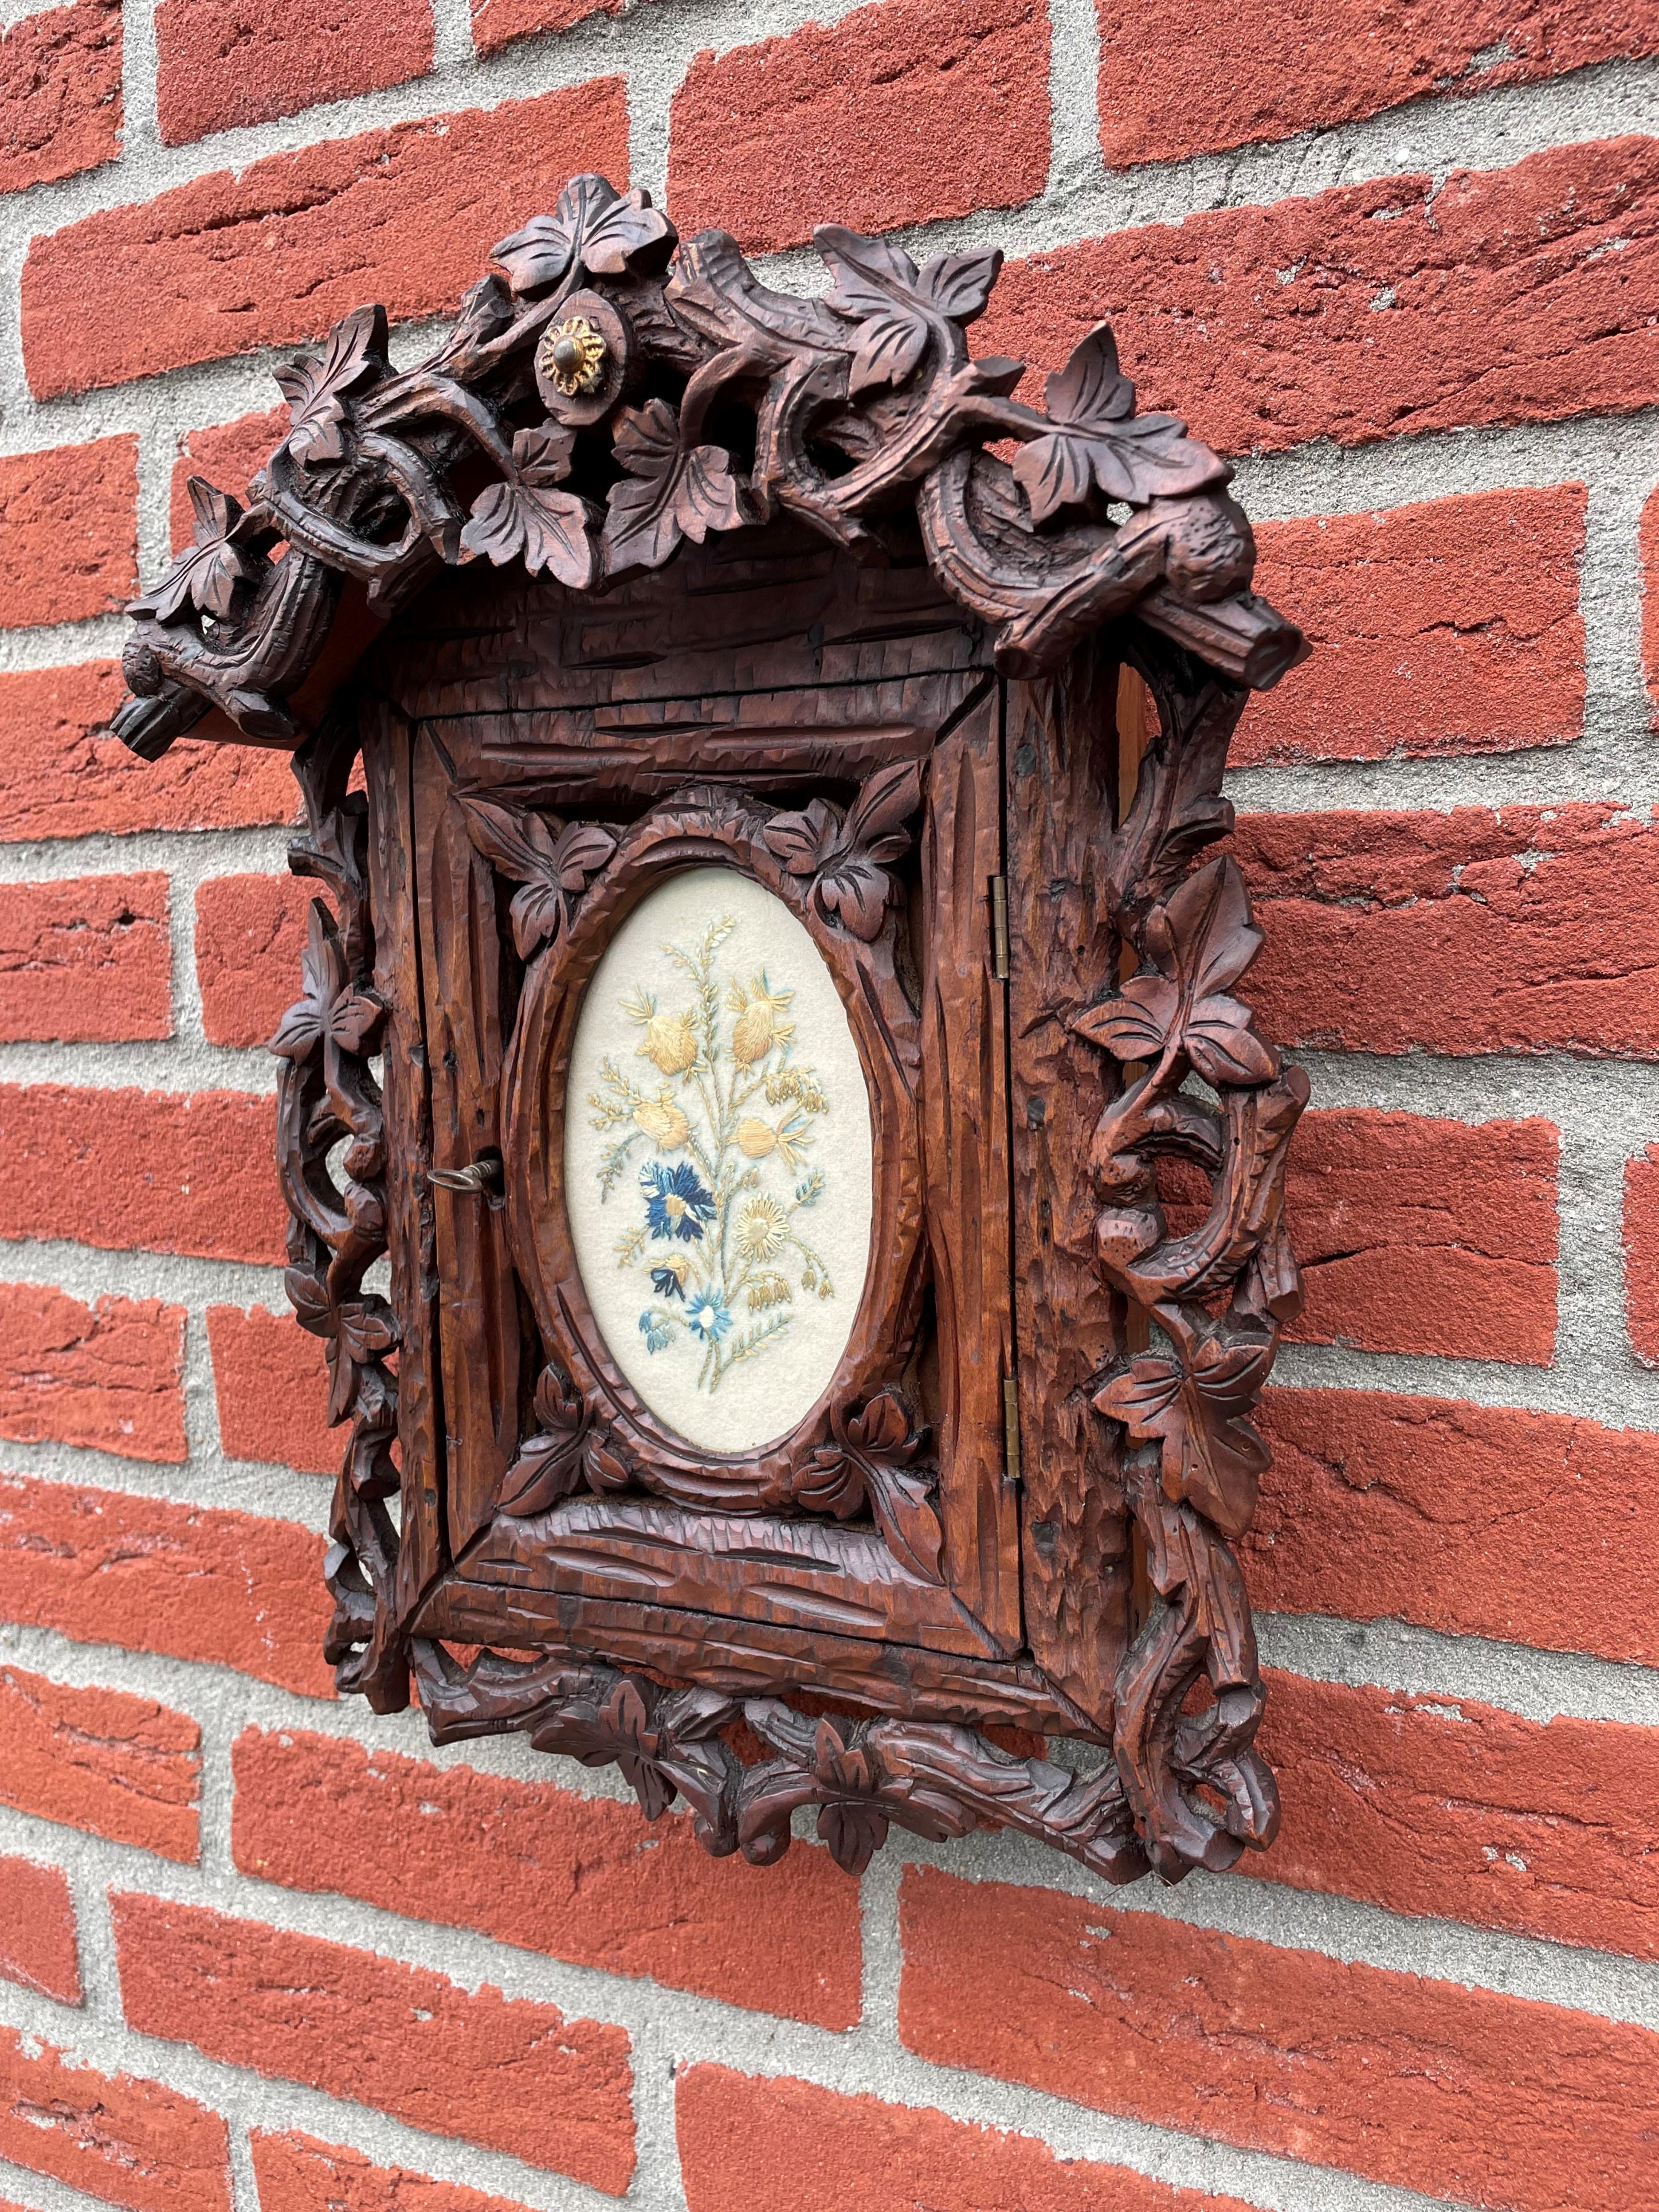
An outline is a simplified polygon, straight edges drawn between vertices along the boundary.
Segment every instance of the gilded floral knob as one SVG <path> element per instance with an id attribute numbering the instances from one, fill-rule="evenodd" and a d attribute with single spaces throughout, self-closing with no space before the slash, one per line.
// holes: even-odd
<path id="1" fill-rule="evenodd" d="M 602 379 L 608 351 L 605 340 L 585 317 L 578 315 L 549 328 L 542 338 L 538 365 L 545 377 L 566 397 L 594 392 Z"/>

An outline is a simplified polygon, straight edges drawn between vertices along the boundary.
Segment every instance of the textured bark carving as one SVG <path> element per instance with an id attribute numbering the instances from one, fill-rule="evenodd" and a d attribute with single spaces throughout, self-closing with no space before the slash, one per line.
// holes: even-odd
<path id="1" fill-rule="evenodd" d="M 1098 325 L 1047 386 L 1048 413 L 1009 398 L 1024 364 L 969 357 L 966 330 L 984 310 L 1002 262 L 998 250 L 938 255 L 920 270 L 895 246 L 827 224 L 815 236 L 835 288 L 819 301 L 777 293 L 761 284 L 728 234 L 709 231 L 675 250 L 674 228 L 646 198 L 584 175 L 568 185 L 556 209 L 502 242 L 442 346 L 418 368 L 391 371 L 382 310 L 361 308 L 336 325 L 322 350 L 280 372 L 293 425 L 255 485 L 249 509 L 197 501 L 197 542 L 134 612 L 118 734 L 152 759 L 213 704 L 255 741 L 292 742 L 299 731 L 288 702 L 319 659 L 345 576 L 362 583 L 372 610 L 389 614 L 445 562 L 518 562 L 578 589 L 667 562 L 681 544 L 790 512 L 843 548 L 872 546 L 895 502 L 913 501 L 929 560 L 949 592 L 996 629 L 998 666 L 1020 676 L 1054 667 L 1086 633 L 1135 607 L 1142 620 L 1244 683 L 1269 683 L 1305 650 L 1299 634 L 1247 590 L 1255 554 L 1246 520 L 1225 489 L 1231 471 L 1169 416 L 1137 416 L 1107 328 Z M 648 375 L 681 386 L 679 397 L 620 404 Z M 463 511 L 456 483 L 482 463 L 494 476 Z M 1022 447 L 1014 468 L 983 449 L 1000 440 Z M 577 487 L 609 479 L 603 507 Z"/>

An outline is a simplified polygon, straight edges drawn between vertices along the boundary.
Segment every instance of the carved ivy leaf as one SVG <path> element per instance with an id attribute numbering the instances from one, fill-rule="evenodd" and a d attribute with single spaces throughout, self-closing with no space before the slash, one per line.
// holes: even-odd
<path id="1" fill-rule="evenodd" d="M 1246 970 L 1262 944 L 1262 933 L 1251 921 L 1243 878 L 1231 858 L 1213 862 L 1185 879 L 1165 906 L 1152 908 L 1145 927 L 1145 941 L 1159 972 L 1132 977 L 1117 999 L 1086 1011 L 1071 1024 L 1075 1031 L 1124 1060 L 1156 1060 L 1170 1049 L 1180 1050 L 1202 1079 L 1214 1085 L 1256 1085 L 1271 1080 L 1280 1067 L 1278 1053 L 1254 1031 L 1250 1010 L 1226 989 Z"/>
<path id="2" fill-rule="evenodd" d="M 919 272 L 909 255 L 881 238 L 870 238 L 837 225 L 821 225 L 814 232 L 815 243 L 836 281 L 824 304 L 858 326 L 849 376 L 849 392 L 854 398 L 865 390 L 895 387 L 911 375 L 922 361 L 938 315 L 964 325 L 982 313 L 1003 260 L 1000 249 L 938 255 Z"/>
<path id="3" fill-rule="evenodd" d="M 292 426 L 286 443 L 290 455 L 302 467 L 310 468 L 343 459 L 343 395 L 383 373 L 387 326 L 384 309 L 376 306 L 359 308 L 332 328 L 320 354 L 306 356 L 275 369 L 275 378 L 289 405 Z"/>
<path id="4" fill-rule="evenodd" d="M 640 1687 L 624 1675 L 603 1701 L 578 1699 L 545 1718 L 533 1733 L 531 1741 L 539 1751 L 562 1753 L 593 1767 L 615 1763 L 636 1794 L 646 1820 L 654 1820 L 665 1811 L 675 1796 L 674 1785 L 658 1765 L 659 1738 Z"/>
<path id="5" fill-rule="evenodd" d="M 1162 1486 L 1172 1501 L 1189 1501 L 1229 1538 L 1244 1534 L 1254 1512 L 1258 1478 L 1271 1455 L 1248 1418 L 1272 1364 L 1271 1339 L 1216 1334 L 1203 1340 L 1190 1370 L 1161 1357 L 1140 1358 L 1094 1396 L 1096 1409 L 1123 1423 L 1135 1440 L 1160 1442 Z"/>
<path id="6" fill-rule="evenodd" d="M 641 410 L 621 410 L 614 441 L 615 457 L 627 473 L 610 488 L 604 538 L 607 566 L 612 572 L 631 566 L 655 568 L 668 560 L 684 537 L 701 544 L 711 530 L 729 531 L 743 527 L 753 519 L 728 453 L 715 445 L 681 446 L 678 418 L 664 400 L 652 397 Z"/>
<path id="7" fill-rule="evenodd" d="M 1065 368 L 1050 376 L 1045 387 L 1047 412 L 1057 428 L 1024 445 L 1014 465 L 1014 475 L 1027 496 L 1033 521 L 1041 524 L 1063 507 L 1083 504 L 1095 489 L 1105 498 L 1142 506 L 1155 497 L 1179 495 L 1226 481 L 1230 471 L 1208 448 L 1187 437 L 1185 423 L 1168 414 L 1135 415 L 1135 386 L 1121 372 L 1111 325 L 1101 322 L 1077 345 Z"/>
<path id="8" fill-rule="evenodd" d="M 345 952 L 332 916 L 319 900 L 312 901 L 306 945 L 301 961 L 302 995 L 284 1014 L 268 1047 L 274 1054 L 297 1062 L 306 1059 L 320 1046 L 330 1042 L 360 1057 L 374 1050 L 386 1012 L 384 1003 L 370 987 L 352 987 L 347 974 Z"/>
<path id="9" fill-rule="evenodd" d="M 550 1364 L 542 1371 L 533 1399 L 533 1413 L 539 1427 L 524 1442 L 503 1478 L 498 1501 L 500 1510 L 513 1518 L 526 1517 L 545 1510 L 576 1488 L 582 1476 L 581 1444 L 587 1416 L 581 1400 L 558 1370 Z"/>
<path id="10" fill-rule="evenodd" d="M 885 1844 L 889 1830 L 889 1818 L 878 1808 L 866 1802 L 835 1802 L 824 1807 L 816 1822 L 818 1832 L 839 1867 L 854 1877 L 863 1875 L 877 1850 Z"/>
<path id="11" fill-rule="evenodd" d="M 878 771 L 867 781 L 844 818 L 826 800 L 814 799 L 803 810 L 773 816 L 764 834 L 768 848 L 792 876 L 813 879 L 813 902 L 820 911 L 867 943 L 876 938 L 894 887 L 887 866 L 904 854 L 911 842 L 907 824 L 921 801 L 920 763 L 906 761 Z"/>
<path id="12" fill-rule="evenodd" d="M 285 1270 L 284 1288 L 299 1325 L 309 1333 L 322 1337 L 332 1336 L 336 1324 L 324 1270 L 311 1264 L 294 1264 Z"/>
<path id="13" fill-rule="evenodd" d="M 526 961 L 568 925 L 572 902 L 609 861 L 615 848 L 615 835 L 598 823 L 552 823 L 534 812 L 463 793 L 460 799 L 473 845 L 506 875 L 520 884 L 509 909 L 519 958 Z"/>
<path id="14" fill-rule="evenodd" d="M 595 275 L 621 275 L 633 264 L 653 270 L 665 264 L 676 238 L 672 226 L 641 189 L 620 195 L 605 178 L 589 173 L 572 179 L 561 193 L 554 216 L 540 215 L 495 246 L 490 258 L 503 270 L 515 295 L 534 297 L 550 290 L 576 264 Z"/>
<path id="15" fill-rule="evenodd" d="M 808 1479 L 797 1493 L 798 1503 L 845 1520 L 867 1501 L 888 1550 L 900 1564 L 923 1580 L 940 1583 L 942 1533 L 935 1504 L 936 1485 L 932 1472 L 911 1466 L 925 1440 L 925 1432 L 913 1429 L 909 1412 L 899 1397 L 891 1390 L 877 1393 L 857 1414 L 833 1416 L 833 1443 L 815 1451 Z"/>
<path id="16" fill-rule="evenodd" d="M 136 616 L 147 615 L 165 624 L 177 620 L 189 605 L 223 621 L 232 615 L 237 586 L 258 582 L 263 564 L 237 541 L 245 516 L 239 501 L 194 475 L 187 483 L 193 515 L 193 544 L 177 557 L 156 590 L 130 604 L 127 612 Z"/>
<path id="17" fill-rule="evenodd" d="M 553 489 L 568 475 L 573 434 L 554 424 L 516 432 L 512 446 L 517 476 L 489 484 L 478 496 L 461 534 L 462 561 L 487 558 L 498 568 L 521 557 L 529 574 L 548 573 L 573 589 L 585 588 L 595 580 L 597 554 L 590 532 L 599 520 L 597 509 L 578 495 Z"/>

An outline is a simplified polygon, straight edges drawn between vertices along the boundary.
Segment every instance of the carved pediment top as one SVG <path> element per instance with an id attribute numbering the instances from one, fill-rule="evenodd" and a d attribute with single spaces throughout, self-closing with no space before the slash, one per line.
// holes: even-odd
<path id="1" fill-rule="evenodd" d="M 893 242 L 825 224 L 814 234 L 833 288 L 816 300 L 771 290 L 724 232 L 684 242 L 647 195 L 587 174 L 500 245 L 431 359 L 400 373 L 388 361 L 384 310 L 362 307 L 277 376 L 292 420 L 242 505 L 197 479 L 191 485 L 196 536 L 155 588 L 134 603 L 118 734 L 148 758 L 216 707 L 249 742 L 296 744 L 307 732 L 295 697 L 323 656 L 348 578 L 387 617 L 447 565 L 514 564 L 582 592 L 665 564 L 682 544 L 793 515 L 859 559 L 882 560 L 884 521 L 909 506 L 940 583 L 992 633 L 999 667 L 1019 677 L 1054 668 L 1089 630 L 1127 616 L 1171 639 L 1235 684 L 1266 689 L 1306 653 L 1300 632 L 1250 591 L 1255 547 L 1224 464 L 1170 414 L 1140 414 L 1105 322 L 1087 332 L 1036 408 L 1014 397 L 1025 364 L 969 356 L 966 328 L 984 312 L 1002 260 L 995 248 L 940 253 L 919 268 Z"/>

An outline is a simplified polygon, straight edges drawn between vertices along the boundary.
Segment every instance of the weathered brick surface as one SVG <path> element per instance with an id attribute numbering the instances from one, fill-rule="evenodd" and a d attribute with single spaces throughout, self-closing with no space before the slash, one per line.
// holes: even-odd
<path id="1" fill-rule="evenodd" d="M 199 1731 L 193 1720 L 150 1699 L 112 1689 L 70 1687 L 12 1666 L 0 1667 L 0 1734 L 7 1750 L 0 1766 L 0 1802 L 188 1863 L 198 1856 Z"/>
<path id="2" fill-rule="evenodd" d="M 624 0 L 470 0 L 473 37 L 476 52 L 487 56 L 515 40 L 538 32 L 564 30 L 597 15 L 615 15 L 622 12 Z"/>
<path id="3" fill-rule="evenodd" d="M 1365 2175 L 1427 2194 L 1521 2212 L 1627 2212 L 1631 2190 L 1644 2188 L 1659 2121 L 1659 2034 L 1583 2013 L 1250 1940 L 1098 1903 L 911 1868 L 904 1877 L 900 2035 L 926 2058 L 1023 2082 L 1094 2107 Z"/>
<path id="4" fill-rule="evenodd" d="M 290 424 L 288 409 L 282 407 L 242 415 L 227 422 L 198 428 L 181 439 L 170 485 L 170 533 L 174 550 L 191 541 L 192 514 L 187 487 L 191 476 L 201 476 L 246 505 L 246 488 L 251 477 L 263 465 Z"/>
<path id="5" fill-rule="evenodd" d="M 158 121 L 164 143 L 182 143 L 220 131 L 290 115 L 311 105 L 399 83 L 431 69 L 433 34 L 429 0 L 163 0 L 156 13 Z"/>
<path id="6" fill-rule="evenodd" d="M 1623 1238 L 1626 1322 L 1631 1340 L 1638 1357 L 1648 1364 L 1659 1364 L 1659 1145 L 1649 1145 L 1642 1156 L 1626 1164 L 1624 1191 Z"/>
<path id="7" fill-rule="evenodd" d="M 1586 495 L 1582 485 L 1468 495 L 1371 513 L 1257 526 L 1256 588 L 1305 628 L 1315 656 L 1247 708 L 1231 749 L 1230 764 L 1505 751 L 1570 741 L 1582 734 L 1585 683 L 1578 566 L 1583 546 Z"/>
<path id="8" fill-rule="evenodd" d="M 696 58 L 673 103 L 669 198 L 687 235 L 710 225 L 730 230 L 751 251 L 799 244 L 825 219 L 872 231 L 1024 200 L 1042 189 L 1049 167 L 1048 24 L 1039 0 L 887 0 L 855 11 L 830 29 L 811 23 L 788 37 Z"/>
<path id="9" fill-rule="evenodd" d="M 505 1997 L 489 1984 L 469 1992 L 440 1974 L 358 1949 L 139 1894 L 116 1893 L 111 1904 L 125 2018 L 139 2032 L 191 2043 L 214 2057 L 378 2107 L 425 2130 L 506 2152 L 620 2196 L 634 2166 L 628 2037 L 620 2028 L 566 2018 L 551 2006 Z"/>
<path id="10" fill-rule="evenodd" d="M 330 1696 L 331 1678 L 321 1657 L 321 1641 L 330 1608 L 321 1581 L 324 1540 L 294 1523 L 239 1512 L 185 1506 L 162 1500 L 0 1474 L 0 1619 L 54 1630 L 76 1641 L 108 1644 L 235 1669 L 301 1693 Z"/>
<path id="11" fill-rule="evenodd" d="M 1659 352 L 1659 138 L 1627 137 L 1536 153 L 1505 170 L 1455 173 L 1439 187 L 1426 175 L 1394 176 L 1269 205 L 1202 212 L 1178 225 L 1147 225 L 1034 257 L 1008 270 L 976 334 L 976 349 L 1055 367 L 1099 316 L 1109 316 L 1144 406 L 1174 407 L 1203 438 L 1227 451 L 1279 450 L 1321 435 L 1344 445 L 1458 425 L 1552 420 L 1650 404 Z"/>
<path id="12" fill-rule="evenodd" d="M 251 2134 L 251 2157 L 258 2191 L 259 2212 L 523 2212 L 519 2206 L 468 2187 L 439 2180 L 406 2167 L 378 2167 L 358 2152 L 295 2132 L 280 2134 L 256 2129 Z"/>
<path id="13" fill-rule="evenodd" d="M 103 1450 L 128 1458 L 182 1463 L 187 1454 L 183 1388 L 184 1309 L 158 1301 L 104 1297 L 90 1306 L 47 1286 L 0 1283 L 0 1435 L 24 1442 L 51 1441 Z"/>
<path id="14" fill-rule="evenodd" d="M 119 0 L 73 0 L 73 4 L 48 8 L 8 25 L 0 41 L 0 193 L 53 181 L 99 166 L 117 156 L 122 117 L 122 21 Z"/>
<path id="15" fill-rule="evenodd" d="M 1306 1296 L 1303 1311 L 1286 1333 L 1299 1341 L 1347 1343 L 1368 1349 L 1549 1364 L 1555 1334 L 1558 1132 L 1543 1120 L 1471 1123 L 1362 1109 L 1310 1114 L 1299 1127 L 1287 1185 L 1287 1207 Z"/>
<path id="16" fill-rule="evenodd" d="M 1642 652 L 1648 692 L 1654 708 L 1654 725 L 1659 729 L 1659 490 L 1649 496 L 1642 511 L 1638 530 L 1642 592 Z"/>
<path id="17" fill-rule="evenodd" d="M 167 878 L 152 873 L 64 879 L 0 886 L 0 1040 L 105 1041 L 161 1039 L 173 1032 Z"/>
<path id="18" fill-rule="evenodd" d="M 1172 2186 L 1120 2166 L 1063 2159 L 1032 2137 L 965 2124 L 935 2111 L 884 2102 L 873 2096 L 848 2096 L 789 2077 L 758 2079 L 711 2063 L 680 2070 L 675 2083 L 676 2133 L 689 2212 L 822 2212 L 828 2185 L 865 2212 L 1245 2212 L 1237 2199 Z"/>
<path id="19" fill-rule="evenodd" d="M 296 811 L 297 793 L 287 757 L 278 753 L 187 738 L 178 741 L 159 763 L 144 763 L 104 729 L 124 691 L 118 663 L 100 661 L 37 672 L 0 673 L 0 842 L 166 830 L 235 828 L 288 822 Z"/>
<path id="20" fill-rule="evenodd" d="M 1397 1054 L 1418 1047 L 1448 1054 L 1548 1051 L 1649 1057 L 1659 1051 L 1659 1006 L 1650 977 L 1659 959 L 1659 908 L 1651 897 L 1659 835 L 1646 811 L 1605 803 L 1404 812 L 1256 815 L 1240 819 L 1234 842 L 1268 938 L 1245 986 L 1266 1031 L 1284 1043 Z"/>
<path id="21" fill-rule="evenodd" d="M 1262 7 L 1240 0 L 1181 0 L 1147 16 L 1121 0 L 1098 0 L 1101 46 L 1099 103 L 1103 152 L 1114 167 L 1293 136 L 1311 128 L 1365 118 L 1399 103 L 1435 94 L 1477 93 L 1505 83 L 1541 79 L 1615 57 L 1651 53 L 1659 40 L 1650 13 L 1636 0 L 1601 8 L 1580 0 L 1547 9 L 1530 0 L 1479 0 L 1471 7 L 1439 0 L 1402 11 L 1374 0 L 1270 0 Z"/>
<path id="22" fill-rule="evenodd" d="M 231 2212 L 228 2135 L 221 2115 L 161 2084 L 124 2072 L 113 2077 L 69 2061 L 61 2051 L 0 2027 L 0 2156 L 131 2212 Z"/>
<path id="23" fill-rule="evenodd" d="M 66 1237 L 117 1249 L 129 1247 L 282 1264 L 283 1214 L 271 1157 L 272 1102 L 230 1091 L 179 1094 L 44 1085 L 0 1085 L 0 1138 L 13 1170 L 0 1188 L 0 1237 Z"/>
<path id="24" fill-rule="evenodd" d="M 1451 1918 L 1647 1958 L 1659 1955 L 1659 1869 L 1652 1846 L 1651 1809 L 1659 1790 L 1659 1729 L 1557 1717 L 1544 1726 L 1474 1700 L 1424 1697 L 1273 1674 L 1260 1746 L 1280 1777 L 1285 1821 L 1269 1855 L 1244 1854 L 1245 1874 L 1362 1899 L 1394 1911 Z"/>
<path id="25" fill-rule="evenodd" d="M 272 1462 L 319 1474 L 334 1474 L 340 1466 L 348 1431 L 326 1425 L 329 1382 L 323 1342 L 301 1329 L 289 1314 L 215 1304 L 206 1309 L 206 1320 L 221 1447 L 233 1458 Z"/>
<path id="26" fill-rule="evenodd" d="M 79 2004 L 83 1997 L 78 1965 L 76 1919 L 67 1876 L 61 1868 L 9 1855 L 0 1858 L 0 1977 L 35 1992 L 70 2004 Z"/>
<path id="27" fill-rule="evenodd" d="M 1395 1617 L 1447 1632 L 1659 1665 L 1659 1633 L 1645 1595 L 1659 1573 L 1659 1541 L 1644 1504 L 1659 1479 L 1659 1435 L 1564 1416 L 1394 1394 L 1271 1389 L 1263 1401 L 1263 1427 L 1275 1449 L 1255 1527 L 1242 1548 L 1254 1601 L 1265 1609 L 1366 1618 Z"/>
<path id="28" fill-rule="evenodd" d="M 838 2028 L 854 2027 L 861 2013 L 858 1894 L 822 1850 L 793 1850 L 780 1869 L 754 1869 L 738 1859 L 711 1860 L 693 1840 L 687 1819 L 642 1826 L 636 1807 L 381 1753 L 327 1736 L 249 1730 L 235 1744 L 233 1846 L 243 1871 L 302 1889 L 338 1891 L 395 1910 L 481 1931 L 563 1959 Z"/>
<path id="29" fill-rule="evenodd" d="M 491 245 L 533 211 L 553 204 L 579 148 L 579 166 L 626 179 L 627 116 L 621 81 L 609 79 L 484 111 L 470 110 L 269 156 L 239 174 L 219 171 L 167 191 L 148 204 L 102 210 L 33 242 L 24 269 L 22 324 L 29 386 L 39 397 L 88 390 L 274 343 L 314 337 L 366 299 L 380 299 L 395 319 L 449 309 L 474 281 Z"/>
<path id="30" fill-rule="evenodd" d="M 309 909 L 320 888 L 312 881 L 292 876 L 244 875 L 210 878 L 197 890 L 196 955 L 206 1033 L 211 1042 L 246 1047 L 268 1042 L 286 1008 L 299 996 L 301 956 L 306 939 Z"/>
<path id="31" fill-rule="evenodd" d="M 118 610 L 136 589 L 136 439 L 123 436 L 0 458 L 0 627 L 16 628 L 85 619 Z"/>

